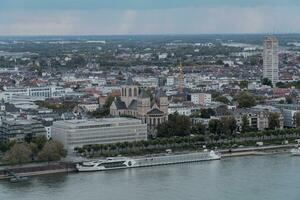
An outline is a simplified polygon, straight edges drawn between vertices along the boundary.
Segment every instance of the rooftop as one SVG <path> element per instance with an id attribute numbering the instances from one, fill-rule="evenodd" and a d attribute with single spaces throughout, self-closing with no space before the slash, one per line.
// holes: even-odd
<path id="1" fill-rule="evenodd" d="M 79 119 L 72 120 L 58 121 L 54 122 L 54 126 L 62 126 L 72 128 L 86 127 L 97 126 L 106 126 L 104 125 L 111 126 L 118 126 L 134 124 L 141 124 L 141 120 L 132 118 L 125 118 L 119 117 L 117 118 L 110 118 L 92 119 L 87 119 L 77 120 Z"/>

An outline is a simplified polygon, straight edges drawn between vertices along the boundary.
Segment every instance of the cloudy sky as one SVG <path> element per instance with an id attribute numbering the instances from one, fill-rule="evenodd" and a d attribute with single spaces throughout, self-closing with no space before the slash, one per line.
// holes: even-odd
<path id="1" fill-rule="evenodd" d="M 215 33 L 291 33 L 300 32 L 300 0 L 0 0 L 0 35 L 100 35 L 123 34 L 192 34 Z"/>

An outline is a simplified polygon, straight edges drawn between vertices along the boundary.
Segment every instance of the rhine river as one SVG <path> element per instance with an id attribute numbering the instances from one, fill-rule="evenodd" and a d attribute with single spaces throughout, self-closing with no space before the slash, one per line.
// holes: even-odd
<path id="1" fill-rule="evenodd" d="M 28 183 L 10 183 L 7 181 L 0 181 L 0 199 L 3 200 L 111 200 L 255 200 L 300 200 L 300 157 L 292 157 L 288 155 L 271 155 L 269 156 L 257 156 L 233 158 L 228 158 L 218 161 L 204 162 L 142 168 L 100 172 L 64 174 L 34 177 Z"/>

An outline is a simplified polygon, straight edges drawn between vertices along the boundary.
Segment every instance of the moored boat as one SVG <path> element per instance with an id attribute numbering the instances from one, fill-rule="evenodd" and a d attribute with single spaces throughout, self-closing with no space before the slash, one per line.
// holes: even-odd
<path id="1" fill-rule="evenodd" d="M 300 156 L 300 147 L 298 147 L 291 150 L 291 155 L 294 156 Z"/>
<path id="2" fill-rule="evenodd" d="M 81 163 L 76 165 L 77 170 L 80 172 L 97 171 L 101 171 L 114 169 L 118 169 L 129 168 L 135 166 L 136 164 L 135 160 L 127 158 L 123 157 L 125 158 L 116 157 L 118 158 L 107 158 L 106 160 L 102 160 L 85 162 Z"/>
<path id="3" fill-rule="evenodd" d="M 171 154 L 169 153 L 165 155 L 160 155 L 147 157 L 143 157 L 134 159 L 123 157 L 108 158 L 105 160 L 92 161 L 84 162 L 77 164 L 76 167 L 79 172 L 98 171 L 102 171 L 116 169 L 121 169 L 139 167 L 155 166 L 160 165 L 165 165 L 182 163 L 195 162 L 206 161 L 217 160 L 221 159 L 221 155 L 214 151 L 208 151 L 206 150 L 202 152 L 187 153 L 185 154 Z"/>

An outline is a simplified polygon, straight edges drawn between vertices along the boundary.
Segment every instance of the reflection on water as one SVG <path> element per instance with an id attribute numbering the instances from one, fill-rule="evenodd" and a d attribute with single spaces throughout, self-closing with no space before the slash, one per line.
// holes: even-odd
<path id="1" fill-rule="evenodd" d="M 53 175 L 49 175 L 39 176 L 34 178 L 36 182 L 36 184 L 46 186 L 44 187 L 49 187 L 58 188 L 63 187 L 66 182 L 68 178 L 69 177 L 65 174 L 51 174 Z"/>
<path id="2" fill-rule="evenodd" d="M 251 200 L 255 199 L 274 200 L 298 200 L 300 193 L 300 157 L 291 157 L 288 155 L 278 155 L 274 156 L 262 156 L 252 157 L 228 158 L 220 161 L 193 163 L 133 169 L 87 173 L 59 174 L 35 177 L 28 182 L 11 184 L 7 181 L 0 182 L 0 199 L 16 200 L 20 199 L 25 200 L 58 200 L 62 199 L 67 200 L 88 200 L 93 199 L 116 200 L 141 200 L 151 200 L 155 199 L 164 200 L 181 200 L 185 199 L 192 200 L 241 200 Z"/>

